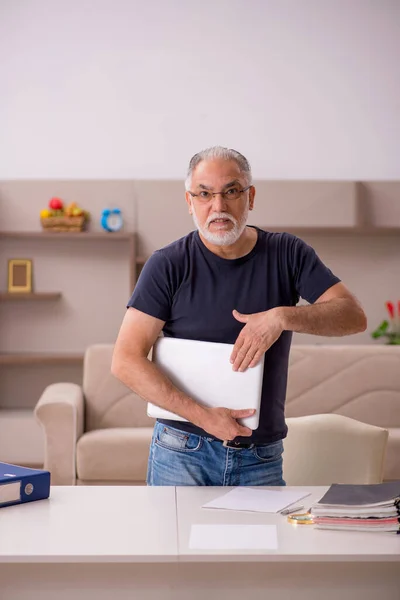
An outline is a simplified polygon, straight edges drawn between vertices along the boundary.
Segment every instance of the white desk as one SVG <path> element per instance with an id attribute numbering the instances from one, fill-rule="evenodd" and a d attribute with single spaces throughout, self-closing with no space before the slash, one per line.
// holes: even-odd
<path id="1" fill-rule="evenodd" d="M 118 487 L 108 486 L 51 487 L 50 499 L 23 505 L 16 505 L 0 509 L 0 563 L 95 563 L 154 562 L 175 561 L 177 554 L 175 489 L 170 487 L 159 488 L 122 486 Z"/>
<path id="2" fill-rule="evenodd" d="M 226 493 L 230 488 L 204 488 L 182 487 L 177 489 L 178 540 L 180 560 L 191 561 L 209 561 L 211 557 L 214 562 L 238 561 L 243 562 L 282 562 L 286 563 L 299 562 L 351 562 L 355 563 L 366 562 L 396 562 L 400 572 L 400 535 L 381 534 L 365 532 L 321 531 L 310 525 L 292 525 L 287 522 L 287 518 L 279 514 L 261 513 L 252 513 L 200 508 L 203 504 Z M 206 551 L 189 549 L 190 528 L 192 524 L 272 524 L 277 526 L 278 549 L 269 551 L 265 550 L 241 551 Z M 298 491 L 312 492 L 310 496 L 296 503 L 304 505 L 306 510 L 323 496 L 328 487 L 297 487 Z M 288 487 L 272 489 L 291 489 Z"/>
<path id="3" fill-rule="evenodd" d="M 190 569 L 186 574 L 192 586 L 202 591 L 204 599 L 209 589 L 218 590 L 218 595 L 232 600 L 315 600 L 400 600 L 400 535 L 319 530 L 309 525 L 292 525 L 287 522 L 287 518 L 279 514 L 256 514 L 200 508 L 203 504 L 227 492 L 227 488 L 186 488 L 177 488 L 178 545 L 180 561 L 187 562 Z M 278 550 L 238 551 L 194 550 L 189 548 L 191 524 L 272 524 L 277 526 Z M 311 496 L 300 501 L 307 509 L 323 495 L 328 487 L 313 488 L 295 488 L 313 492 Z"/>
<path id="4" fill-rule="evenodd" d="M 223 596 L 231 600 L 348 600 L 400 600 L 400 536 L 386 534 L 350 533 L 315 530 L 312 526 L 290 526 L 282 515 L 240 513 L 200 509 L 203 503 L 229 490 L 227 488 L 80 487 L 52 487 L 50 500 L 0 509 L 0 600 L 55 600 L 154 600 L 212 600 Z M 278 532 L 278 550 L 266 552 L 223 552 L 193 551 L 188 548 L 190 528 L 193 523 L 249 523 L 276 524 Z M 322 495 L 326 488 L 316 488 L 314 499 Z"/>

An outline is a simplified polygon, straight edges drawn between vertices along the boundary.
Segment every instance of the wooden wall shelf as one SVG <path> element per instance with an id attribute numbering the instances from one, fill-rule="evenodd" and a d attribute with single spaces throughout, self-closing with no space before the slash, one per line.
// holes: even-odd
<path id="1" fill-rule="evenodd" d="M 20 292 L 16 293 L 2 292 L 0 295 L 0 302 L 4 302 L 11 301 L 9 302 L 20 301 L 29 301 L 52 300 L 58 299 L 62 296 L 61 292 L 42 292 L 24 293 Z"/>
<path id="2" fill-rule="evenodd" d="M 362 226 L 352 227 L 328 227 L 324 226 L 318 227 L 314 226 L 310 227 L 301 226 L 297 227 L 289 226 L 291 227 L 273 227 L 265 226 L 259 228 L 272 232 L 284 232 L 299 236 L 304 235 L 339 235 L 370 236 L 398 236 L 400 239 L 400 224 L 399 226 L 387 227 Z M 136 264 L 139 266 L 143 266 L 149 256 L 138 255 L 136 259 Z"/>
<path id="3" fill-rule="evenodd" d="M 34 352 L 30 353 L 0 353 L 0 366 L 7 365 L 46 365 L 81 364 L 83 361 L 83 354 L 79 353 L 39 353 Z"/>
<path id="4" fill-rule="evenodd" d="M 59 240 L 100 241 L 109 242 L 124 241 L 128 242 L 129 250 L 127 256 L 129 260 L 130 283 L 130 289 L 133 290 L 136 282 L 136 238 L 134 232 L 103 232 L 99 231 L 67 232 L 27 231 L 16 231 L 4 230 L 0 232 L 0 240 L 3 238 L 9 238 L 27 240 Z"/>
<path id="5" fill-rule="evenodd" d="M 400 237 L 400 225 L 392 227 L 368 226 L 363 226 L 349 227 L 329 227 L 325 226 L 321 227 L 303 227 L 305 226 L 297 227 L 292 226 L 290 227 L 262 227 L 262 229 L 273 232 L 285 232 L 300 236 L 302 234 L 318 234 L 325 235 L 329 234 L 333 235 L 337 234 L 339 235 L 346 234 L 358 236 L 363 235 L 369 235 L 373 236 L 380 235 L 390 235 L 388 236 L 396 235 Z"/>
<path id="6" fill-rule="evenodd" d="M 69 239 L 92 240 L 97 239 L 102 240 L 113 241 L 130 240 L 134 238 L 135 233 L 113 232 L 115 233 L 85 231 L 81 232 L 53 232 L 31 231 L 0 231 L 0 238 L 2 237 L 22 239 L 33 239 L 37 238 L 41 239 L 53 239 L 57 238 L 62 239 Z"/>

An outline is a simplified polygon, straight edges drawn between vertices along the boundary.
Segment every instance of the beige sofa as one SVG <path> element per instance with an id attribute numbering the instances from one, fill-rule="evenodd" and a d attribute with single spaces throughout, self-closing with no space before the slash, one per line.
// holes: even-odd
<path id="1" fill-rule="evenodd" d="M 45 467 L 51 471 L 53 485 L 96 484 L 143 484 L 145 480 L 149 445 L 154 421 L 146 416 L 146 403 L 111 375 L 110 368 L 113 345 L 94 345 L 85 352 L 83 387 L 70 383 L 52 384 L 45 389 L 35 409 L 35 415 L 43 427 L 45 436 Z M 384 471 L 384 479 L 400 479 L 400 346 L 361 346 L 293 345 L 290 356 L 286 417 L 292 417 L 322 413 L 338 413 L 361 421 L 389 429 L 388 448 Z"/>
<path id="2" fill-rule="evenodd" d="M 389 436 L 384 471 L 384 480 L 400 479 L 400 346 L 372 345 L 306 345 L 293 345 L 290 353 L 288 386 L 286 401 L 286 417 L 295 417 L 320 413 L 337 413 L 373 425 L 385 428 L 389 431 Z"/>

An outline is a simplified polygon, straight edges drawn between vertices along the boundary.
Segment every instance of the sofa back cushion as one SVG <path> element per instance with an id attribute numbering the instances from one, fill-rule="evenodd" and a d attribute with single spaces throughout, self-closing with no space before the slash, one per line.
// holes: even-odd
<path id="1" fill-rule="evenodd" d="M 286 404 L 286 417 L 292 417 L 324 413 L 335 413 L 385 428 L 400 428 L 400 346 L 370 345 L 300 345 L 293 344 L 290 352 L 288 385 Z M 86 403 L 86 431 L 114 427 L 152 426 L 155 421 L 147 416 L 147 403 L 111 375 L 112 344 L 98 344 L 89 347 L 85 353 L 83 387 Z"/>
<path id="2" fill-rule="evenodd" d="M 85 399 L 85 431 L 118 427 L 148 427 L 154 425 L 154 419 L 147 417 L 147 403 L 123 384 L 111 374 L 111 365 L 113 350 L 113 344 L 97 344 L 89 347 L 84 355 L 83 388 Z"/>
<path id="3" fill-rule="evenodd" d="M 386 428 L 400 427 L 400 346 L 373 345 L 292 345 L 290 356 L 288 384 L 286 403 L 286 417 L 293 417 L 323 413 L 337 413 L 367 423 Z"/>

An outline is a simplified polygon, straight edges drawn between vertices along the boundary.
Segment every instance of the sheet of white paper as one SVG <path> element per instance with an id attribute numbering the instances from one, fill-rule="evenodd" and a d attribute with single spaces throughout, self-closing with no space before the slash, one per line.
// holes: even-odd
<path id="1" fill-rule="evenodd" d="M 231 510 L 271 513 L 276 513 L 289 506 L 310 495 L 308 492 L 279 490 L 274 491 L 257 489 L 246 487 L 237 487 L 214 500 L 203 505 L 203 508 L 211 508 Z"/>
<path id="2" fill-rule="evenodd" d="M 275 525 L 214 524 L 192 524 L 189 545 L 189 549 L 206 550 L 276 550 L 278 547 L 277 534 L 277 529 Z"/>

